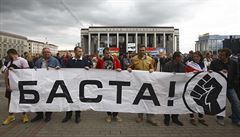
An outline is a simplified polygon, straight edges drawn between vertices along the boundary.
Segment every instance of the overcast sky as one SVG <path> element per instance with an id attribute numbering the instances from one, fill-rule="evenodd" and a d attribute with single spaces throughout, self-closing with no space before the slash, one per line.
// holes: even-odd
<path id="1" fill-rule="evenodd" d="M 60 46 L 59 49 L 72 49 L 79 40 L 80 38 L 80 28 L 86 28 L 92 25 L 135 25 L 140 26 L 145 25 L 168 26 L 172 26 L 180 29 L 180 50 L 183 52 L 187 52 L 192 49 L 194 49 L 195 42 L 198 38 L 198 35 L 201 35 L 205 33 L 227 35 L 237 34 L 240 35 L 240 0 L 0 0 L 0 30 L 26 36 L 30 39 L 41 41 L 47 41 L 56 45 Z"/>

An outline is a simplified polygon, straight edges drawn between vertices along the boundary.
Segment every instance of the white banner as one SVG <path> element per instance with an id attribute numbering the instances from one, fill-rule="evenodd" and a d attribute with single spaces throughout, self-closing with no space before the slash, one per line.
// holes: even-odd
<path id="1" fill-rule="evenodd" d="M 191 73 L 174 73 L 156 72 L 150 73 L 146 71 L 134 71 L 130 73 L 127 71 L 118 72 L 110 70 L 100 70 L 92 69 L 88 70 L 80 69 L 62 69 L 58 70 L 52 69 L 48 70 L 44 69 L 19 69 L 10 71 L 9 79 L 12 92 L 10 106 L 10 112 L 32 112 L 45 111 L 58 112 L 74 110 L 87 110 L 91 109 L 97 111 L 125 112 L 136 113 L 169 114 L 185 114 L 193 112 L 214 115 L 225 115 L 226 97 L 226 77 L 220 73 L 214 72 L 211 73 L 203 72 L 195 74 Z"/>

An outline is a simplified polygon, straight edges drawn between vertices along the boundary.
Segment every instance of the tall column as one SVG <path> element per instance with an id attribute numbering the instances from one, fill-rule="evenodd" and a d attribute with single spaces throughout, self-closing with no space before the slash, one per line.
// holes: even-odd
<path id="1" fill-rule="evenodd" d="M 136 54 L 138 51 L 138 33 L 135 33 L 135 44 Z"/>
<path id="2" fill-rule="evenodd" d="M 107 33 L 107 47 L 109 47 L 109 33 Z"/>
<path id="3" fill-rule="evenodd" d="M 98 33 L 98 40 L 97 51 L 100 47 L 100 33 Z"/>
<path id="4" fill-rule="evenodd" d="M 179 35 L 177 35 L 177 50 L 180 51 L 179 46 Z"/>
<path id="5" fill-rule="evenodd" d="M 166 35 L 164 31 L 163 36 L 163 46 L 165 49 L 166 51 Z"/>
<path id="6" fill-rule="evenodd" d="M 128 31 L 126 34 L 126 50 L 127 52 L 128 44 Z"/>
<path id="7" fill-rule="evenodd" d="M 117 48 L 119 48 L 119 33 L 117 31 Z"/>
<path id="8" fill-rule="evenodd" d="M 155 49 L 157 44 L 155 43 L 157 43 L 156 40 L 156 32 L 154 32 L 154 47 Z"/>
<path id="9" fill-rule="evenodd" d="M 208 52 L 211 48 L 212 50 L 213 44 L 212 40 L 208 43 L 210 43 L 208 47 L 208 51 L 207 49 Z"/>
<path id="10" fill-rule="evenodd" d="M 208 40 L 205 41 L 205 46 L 203 51 L 207 50 L 208 42 Z"/>
<path id="11" fill-rule="evenodd" d="M 147 33 L 145 33 L 145 47 L 147 47 Z"/>
<path id="12" fill-rule="evenodd" d="M 213 47 L 212 49 L 212 55 L 213 53 Z M 218 54 L 218 49 L 216 53 Z M 215 41 L 217 42 L 217 40 Z M 216 43 L 216 44 L 217 44 L 218 43 Z"/>
<path id="13" fill-rule="evenodd" d="M 90 56 L 91 52 L 91 33 L 89 33 L 88 36 L 88 53 Z"/>
<path id="14" fill-rule="evenodd" d="M 216 54 L 218 54 L 219 47 L 218 46 L 218 42 L 217 44 L 218 40 L 216 38 L 215 47 L 217 47 Z"/>
<path id="15" fill-rule="evenodd" d="M 173 52 L 177 51 L 176 50 L 175 43 L 175 36 L 173 32 L 172 36 L 173 44 Z"/>

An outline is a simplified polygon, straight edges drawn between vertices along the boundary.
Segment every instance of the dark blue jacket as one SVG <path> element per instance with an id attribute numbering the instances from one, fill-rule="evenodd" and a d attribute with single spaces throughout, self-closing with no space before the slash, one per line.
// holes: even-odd
<path id="1" fill-rule="evenodd" d="M 83 59 L 81 60 L 75 58 L 71 58 L 68 62 L 66 66 L 66 68 L 79 68 L 90 67 L 89 61 L 85 58 L 81 58 Z"/>

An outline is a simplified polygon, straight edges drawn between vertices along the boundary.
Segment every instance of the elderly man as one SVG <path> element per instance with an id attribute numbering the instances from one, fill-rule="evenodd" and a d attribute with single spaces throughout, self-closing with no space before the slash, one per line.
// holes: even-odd
<path id="1" fill-rule="evenodd" d="M 51 68 L 59 69 L 61 67 L 59 62 L 56 58 L 52 57 L 51 53 L 49 48 L 43 48 L 42 51 L 42 58 L 38 59 L 36 62 L 34 67 L 37 68 L 47 68 L 48 70 L 49 66 Z M 43 112 L 37 112 L 37 114 L 31 121 L 31 122 L 35 122 L 43 119 Z M 46 112 L 45 115 L 45 120 L 43 121 L 48 122 L 51 120 L 51 116 L 52 112 Z"/>

